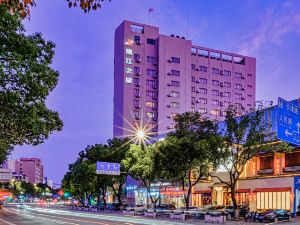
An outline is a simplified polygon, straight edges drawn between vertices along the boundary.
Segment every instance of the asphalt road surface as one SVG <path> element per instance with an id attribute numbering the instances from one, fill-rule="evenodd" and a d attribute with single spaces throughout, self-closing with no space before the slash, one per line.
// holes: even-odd
<path id="1" fill-rule="evenodd" d="M 32 207 L 28 206 L 22 209 L 15 207 L 7 207 L 3 209 L 0 209 L 0 225 L 52 225 L 56 224 L 77 225 L 183 225 L 208 224 L 203 221 L 184 221 L 184 222 L 156 220 L 150 219 L 146 219 L 142 217 L 134 217 L 112 214 L 104 214 L 84 212 L 79 212 L 70 210 L 50 208 L 44 207 Z M 226 225 L 264 225 L 264 223 L 255 223 L 235 222 L 231 221 L 226 223 Z M 282 223 L 282 225 L 299 225 L 298 219 L 290 223 L 286 222 Z"/>
<path id="2" fill-rule="evenodd" d="M 96 213 L 80 212 L 72 211 L 60 209 L 47 208 L 37 207 L 27 207 L 23 209 L 18 208 L 14 207 L 7 207 L 0 210 L 0 225 L 30 225 L 48 225 L 57 224 L 80 225 L 171 225 L 194 224 L 192 223 L 182 223 L 170 221 L 163 221 L 140 218 L 137 218 L 120 215 L 94 214 Z"/>

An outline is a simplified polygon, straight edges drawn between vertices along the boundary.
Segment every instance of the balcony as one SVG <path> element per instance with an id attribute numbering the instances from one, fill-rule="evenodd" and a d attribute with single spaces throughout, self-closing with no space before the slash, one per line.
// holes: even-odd
<path id="1" fill-rule="evenodd" d="M 263 169 L 258 171 L 258 175 L 273 175 L 274 174 L 274 170 L 272 169 Z"/>

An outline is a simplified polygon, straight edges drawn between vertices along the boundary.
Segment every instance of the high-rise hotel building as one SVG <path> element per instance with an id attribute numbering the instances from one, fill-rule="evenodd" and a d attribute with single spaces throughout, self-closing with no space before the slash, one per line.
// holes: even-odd
<path id="1" fill-rule="evenodd" d="M 114 68 L 114 137 L 130 135 L 133 126 L 149 126 L 151 132 L 158 133 L 168 132 L 174 129 L 173 117 L 177 114 L 189 111 L 197 111 L 213 119 L 224 119 L 224 111 L 228 105 L 232 104 L 247 109 L 255 103 L 256 58 L 254 58 L 193 45 L 192 41 L 176 35 L 167 36 L 159 33 L 159 28 L 152 26 L 124 20 L 115 31 Z"/>

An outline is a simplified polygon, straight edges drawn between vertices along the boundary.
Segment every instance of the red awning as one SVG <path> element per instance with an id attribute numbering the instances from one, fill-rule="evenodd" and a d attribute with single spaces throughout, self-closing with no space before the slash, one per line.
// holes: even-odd
<path id="1" fill-rule="evenodd" d="M 236 193 L 250 193 L 251 191 L 251 189 L 238 189 L 237 188 Z"/>
<path id="2" fill-rule="evenodd" d="M 204 190 L 194 191 L 193 194 L 207 194 L 211 193 L 211 189 L 206 189 L 208 190 Z"/>
<path id="3" fill-rule="evenodd" d="M 282 187 L 278 188 L 257 188 L 252 192 L 291 192 L 292 188 L 290 187 Z"/>

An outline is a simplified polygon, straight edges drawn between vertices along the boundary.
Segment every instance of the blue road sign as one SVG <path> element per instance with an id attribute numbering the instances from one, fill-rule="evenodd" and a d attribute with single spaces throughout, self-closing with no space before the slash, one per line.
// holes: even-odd
<path id="1" fill-rule="evenodd" d="M 297 106 L 281 98 L 278 98 L 278 108 L 277 129 L 277 138 L 280 140 L 296 145 L 300 145 L 300 108 Z"/>
<path id="2" fill-rule="evenodd" d="M 96 172 L 97 174 L 110 175 L 120 175 L 120 164 L 118 163 L 101 162 L 100 162 L 97 162 L 96 165 Z"/>

